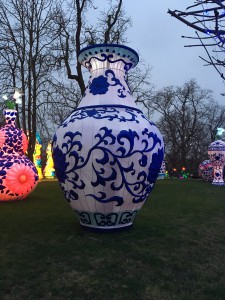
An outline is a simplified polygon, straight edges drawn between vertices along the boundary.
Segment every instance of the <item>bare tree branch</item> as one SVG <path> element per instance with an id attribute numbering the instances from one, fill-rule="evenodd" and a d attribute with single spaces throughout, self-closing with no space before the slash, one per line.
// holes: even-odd
<path id="1" fill-rule="evenodd" d="M 195 30 L 196 37 L 189 37 L 181 36 L 188 39 L 198 40 L 199 44 L 184 45 L 187 47 L 203 47 L 206 53 L 208 59 L 200 57 L 202 59 L 209 65 L 214 67 L 222 79 L 224 80 L 225 78 L 222 71 L 220 69 L 225 66 L 224 60 L 225 42 L 225 15 L 224 11 L 225 9 L 224 0 L 195 0 L 195 4 L 187 7 L 185 11 L 177 10 L 168 10 L 168 13 L 179 21 L 190 27 Z M 216 53 L 217 58 L 214 57 L 213 53 Z M 219 58 L 221 55 L 222 59 Z"/>

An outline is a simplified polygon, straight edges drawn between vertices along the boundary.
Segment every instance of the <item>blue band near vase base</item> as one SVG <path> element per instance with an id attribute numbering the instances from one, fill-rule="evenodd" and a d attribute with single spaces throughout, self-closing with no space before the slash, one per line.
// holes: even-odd
<path id="1" fill-rule="evenodd" d="M 106 213 L 94 212 L 74 211 L 78 214 L 80 221 L 80 225 L 83 227 L 90 229 L 96 229 L 101 231 L 105 231 L 110 230 L 116 231 L 128 228 L 133 225 L 133 221 L 137 213 L 137 209 L 133 211 L 128 211 L 116 212 Z"/>
<path id="2" fill-rule="evenodd" d="M 165 173 L 159 173 L 157 179 L 164 179 L 165 177 Z"/>
<path id="3" fill-rule="evenodd" d="M 212 182 L 213 185 L 221 186 L 225 186 L 225 182 Z"/>

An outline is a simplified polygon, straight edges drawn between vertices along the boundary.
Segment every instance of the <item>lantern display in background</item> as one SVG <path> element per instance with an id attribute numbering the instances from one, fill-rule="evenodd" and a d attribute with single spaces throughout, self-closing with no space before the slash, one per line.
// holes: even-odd
<path id="1" fill-rule="evenodd" d="M 213 165 L 211 161 L 209 160 L 204 160 L 203 162 L 199 164 L 198 170 L 198 174 L 200 178 L 204 181 L 207 181 L 212 182 L 214 177 L 213 169 Z"/>
<path id="2" fill-rule="evenodd" d="M 38 132 L 36 134 L 36 140 L 35 147 L 33 155 L 33 160 L 36 168 L 38 172 L 39 180 L 43 179 L 42 166 L 42 159 L 41 155 L 42 145 L 42 141 Z"/>
<path id="3" fill-rule="evenodd" d="M 189 172 L 186 171 L 186 167 L 182 167 L 181 170 L 179 177 L 181 179 L 187 179 L 189 175 Z"/>
<path id="4" fill-rule="evenodd" d="M 217 130 L 215 138 L 217 140 L 225 141 L 225 129 L 223 128 L 217 128 Z"/>
<path id="5" fill-rule="evenodd" d="M 66 199 L 78 215 L 82 227 L 98 230 L 117 230 L 130 227 L 137 213 L 147 199 L 153 188 L 163 160 L 164 152 L 164 145 L 162 137 L 154 123 L 150 122 L 137 107 L 126 82 L 126 72 L 138 63 L 138 54 L 131 48 L 115 44 L 102 44 L 86 47 L 80 51 L 78 61 L 91 72 L 86 92 L 78 107 L 62 124 L 58 129 L 53 139 L 53 156 L 55 172 Z"/>
<path id="6" fill-rule="evenodd" d="M 53 179 L 55 177 L 55 173 L 54 164 L 52 156 L 52 147 L 51 143 L 48 143 L 48 145 L 46 151 L 47 156 L 46 165 L 43 172 L 44 173 L 44 177 L 49 179 Z"/>
<path id="7" fill-rule="evenodd" d="M 178 176 L 178 173 L 176 168 L 172 168 L 170 171 L 170 177 L 175 178 L 179 177 Z"/>
<path id="8" fill-rule="evenodd" d="M 224 174 L 225 158 L 225 142 L 221 140 L 216 140 L 209 145 L 208 150 L 208 154 L 213 166 L 213 179 L 212 184 L 215 185 L 225 185 L 223 178 Z"/>
<path id="9" fill-rule="evenodd" d="M 166 175 L 166 165 L 164 160 L 163 159 L 161 166 L 157 179 L 164 179 Z"/>
<path id="10" fill-rule="evenodd" d="M 3 98 L 10 109 L 5 109 L 4 114 L 6 124 L 0 130 L 0 201 L 10 201 L 21 200 L 25 198 L 33 191 L 36 186 L 38 182 L 38 176 L 37 171 L 34 165 L 28 158 L 25 154 L 28 145 L 28 141 L 26 136 L 23 131 L 17 128 L 15 124 L 16 119 L 17 115 L 17 111 L 14 109 L 16 101 L 19 98 L 17 89 L 14 95 L 14 100 L 8 100 L 7 95 Z"/>

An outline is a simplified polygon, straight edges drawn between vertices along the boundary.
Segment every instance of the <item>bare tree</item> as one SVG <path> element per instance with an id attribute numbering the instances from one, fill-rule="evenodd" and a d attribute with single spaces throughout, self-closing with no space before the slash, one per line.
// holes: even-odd
<path id="1" fill-rule="evenodd" d="M 224 105 L 220 105 L 215 101 L 210 101 L 207 106 L 208 111 L 207 112 L 205 117 L 205 121 L 204 123 L 205 129 L 208 134 L 210 138 L 210 142 L 214 141 L 216 138 L 217 128 L 221 127 L 225 127 L 225 107 Z"/>
<path id="2" fill-rule="evenodd" d="M 212 135 L 216 126 L 220 126 L 225 123 L 224 114 L 224 107 L 219 108 L 213 100 L 211 91 L 207 90 L 202 90 L 199 86 L 196 81 L 192 79 L 184 84 L 182 87 L 166 87 L 156 93 L 149 104 L 151 108 L 158 112 L 161 116 L 157 124 L 164 137 L 165 145 L 166 160 L 171 168 L 176 167 L 176 168 L 187 167 L 193 169 L 207 156 L 207 148 L 211 141 Z M 219 118 L 220 114 L 224 117 Z M 213 111 L 215 108 L 215 114 Z"/>
<path id="3" fill-rule="evenodd" d="M 25 1 L 21 0 L 2 0 L 0 4 L 0 46 L 1 50 L 0 55 L 0 78 L 1 90 L 12 92 L 15 87 L 21 88 L 24 94 L 22 101 L 22 105 L 19 124 L 28 135 L 29 137 L 28 156 L 32 159 L 35 145 L 37 125 L 37 108 L 39 104 L 43 99 L 49 79 L 49 74 L 52 68 L 52 64 L 51 45 L 55 38 L 52 34 L 53 16 L 53 8 L 54 1 L 50 0 Z"/>
<path id="4" fill-rule="evenodd" d="M 150 99 L 151 99 L 154 92 L 154 86 L 151 82 L 151 70 L 152 70 L 150 66 L 146 66 L 144 62 L 140 61 L 140 66 L 136 66 L 134 70 L 130 70 L 127 75 L 127 79 L 130 90 L 133 96 L 138 107 L 143 110 L 143 111 L 150 119 L 153 114 L 153 111 L 149 105 L 148 106 Z"/>
<path id="5" fill-rule="evenodd" d="M 223 69 L 225 66 L 224 52 L 225 50 L 225 32 L 224 28 L 225 22 L 225 0 L 195 0 L 193 5 L 187 7 L 186 10 L 168 10 L 168 13 L 173 17 L 190 27 L 195 31 L 195 36 L 181 36 L 184 38 L 190 39 L 194 42 L 184 47 L 203 47 L 206 53 L 206 58 L 200 57 L 208 66 L 213 66 L 219 74 L 224 81 L 225 77 L 223 73 Z"/>

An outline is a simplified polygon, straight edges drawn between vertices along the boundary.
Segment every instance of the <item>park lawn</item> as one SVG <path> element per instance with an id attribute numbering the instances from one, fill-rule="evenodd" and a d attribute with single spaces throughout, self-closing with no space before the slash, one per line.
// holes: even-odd
<path id="1" fill-rule="evenodd" d="M 208 183 L 197 180 L 190 180 L 166 179 L 158 180 L 152 194 L 137 215 L 133 226 L 130 230 L 114 233 L 97 233 L 86 231 L 79 226 L 78 218 L 65 200 L 57 182 L 40 182 L 35 190 L 26 200 L 9 203 L 0 203 L 0 300 L 22 299 L 27 300 L 39 299 L 70 300 L 88 299 L 93 300 L 118 300 L 122 299 L 135 300 L 206 299 L 225 299 L 225 187 L 218 187 Z"/>

